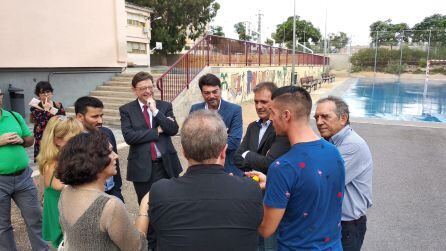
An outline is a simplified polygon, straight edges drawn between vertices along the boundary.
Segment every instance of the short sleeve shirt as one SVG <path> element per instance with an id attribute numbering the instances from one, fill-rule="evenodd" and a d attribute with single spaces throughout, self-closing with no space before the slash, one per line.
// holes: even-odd
<path id="1" fill-rule="evenodd" d="M 287 153 L 279 158 L 269 167 L 264 203 L 267 207 L 285 209 L 285 212 L 277 230 L 278 250 L 342 250 L 341 241 L 341 214 L 345 174 L 344 163 L 336 147 L 324 140 L 324 138 L 316 141 L 295 144 Z"/>
<path id="2" fill-rule="evenodd" d="M 27 167 L 29 163 L 29 158 L 23 146 L 21 145 L 13 145 L 10 144 L 6 145 L 0 146 L 0 174 L 8 174 L 16 172 L 21 170 Z M 24 120 L 20 114 L 14 112 L 15 117 L 8 111 L 2 110 L 2 114 L 0 118 L 0 135 L 7 133 L 15 132 L 21 137 L 28 137 L 32 135 Z"/>

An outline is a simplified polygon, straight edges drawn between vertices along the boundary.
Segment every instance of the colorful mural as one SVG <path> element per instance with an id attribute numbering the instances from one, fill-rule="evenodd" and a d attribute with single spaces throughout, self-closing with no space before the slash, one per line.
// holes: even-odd
<path id="1" fill-rule="evenodd" d="M 267 81 L 273 82 L 280 87 L 281 86 L 287 85 L 291 78 L 291 73 L 286 66 L 280 68 L 251 70 L 253 69 L 240 69 L 236 71 L 232 70 L 222 71 L 219 76 L 221 80 L 222 84 L 223 94 L 223 98 L 234 101 L 244 101 L 248 99 L 256 85 L 259 83 Z"/>

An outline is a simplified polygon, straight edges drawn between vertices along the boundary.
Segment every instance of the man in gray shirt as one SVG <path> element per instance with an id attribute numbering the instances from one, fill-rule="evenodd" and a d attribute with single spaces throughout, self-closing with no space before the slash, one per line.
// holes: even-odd
<path id="1" fill-rule="evenodd" d="M 329 96 L 329 97 L 318 100 L 315 115 L 316 124 L 321 136 L 336 146 L 344 159 L 346 172 L 345 177 L 345 193 L 342 208 L 342 240 L 343 250 L 360 250 L 363 242 L 366 230 L 366 214 L 367 210 L 372 204 L 372 177 L 373 163 L 370 151 L 368 146 L 364 139 L 359 136 L 350 126 L 348 105 L 340 98 Z"/>

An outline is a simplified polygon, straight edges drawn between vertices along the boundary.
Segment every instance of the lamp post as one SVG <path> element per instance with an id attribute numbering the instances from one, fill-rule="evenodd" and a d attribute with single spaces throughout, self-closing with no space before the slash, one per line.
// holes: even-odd
<path id="1" fill-rule="evenodd" d="M 325 23 L 324 40 L 324 58 L 323 69 L 323 73 L 327 72 L 326 71 L 325 67 L 326 63 L 326 54 L 327 40 L 326 42 L 327 38 L 327 10 L 326 8 Z"/>
<path id="2" fill-rule="evenodd" d="M 403 29 L 402 33 L 397 36 L 398 41 L 399 39 L 400 47 L 400 59 L 398 71 L 398 78 L 400 79 L 402 64 L 402 55 L 403 53 L 402 48 L 404 40 L 404 31 Z"/>
<path id="3" fill-rule="evenodd" d="M 296 4 L 295 0 L 294 0 L 293 9 L 293 39 L 292 56 L 292 62 L 291 83 L 294 87 L 296 85 L 295 76 L 294 78 L 295 72 L 295 55 L 296 37 L 296 19 L 295 8 Z"/>

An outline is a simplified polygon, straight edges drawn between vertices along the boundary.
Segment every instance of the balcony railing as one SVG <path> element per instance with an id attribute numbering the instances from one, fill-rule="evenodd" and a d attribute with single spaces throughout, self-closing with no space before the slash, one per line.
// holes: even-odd
<path id="1" fill-rule="evenodd" d="M 166 72 L 159 77 L 156 83 L 157 87 L 160 91 L 162 100 L 172 101 L 180 94 L 183 89 L 188 88 L 190 83 L 197 74 L 207 66 L 232 66 L 236 67 L 255 66 L 291 66 L 293 54 L 291 50 L 276 47 L 211 35 L 207 35 L 201 40 L 185 54 L 178 59 Z M 295 56 L 295 62 L 296 66 L 310 66 L 323 65 L 324 61 L 324 57 L 317 55 L 307 53 L 297 52 Z M 329 64 L 329 58 L 325 57 L 325 65 Z"/>

